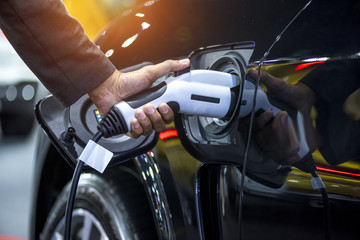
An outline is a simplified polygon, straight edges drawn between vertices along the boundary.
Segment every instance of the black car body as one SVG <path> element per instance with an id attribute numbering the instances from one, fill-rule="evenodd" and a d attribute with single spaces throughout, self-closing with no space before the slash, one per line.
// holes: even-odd
<path id="1" fill-rule="evenodd" d="M 240 181 L 244 144 L 200 144 L 189 139 L 189 130 L 183 125 L 182 116 L 177 116 L 174 125 L 170 125 L 164 135 L 153 134 L 140 144 L 140 148 L 121 150 L 122 164 L 115 163 L 101 176 L 89 170 L 80 187 L 80 202 L 75 209 L 87 209 L 102 227 L 98 231 L 105 231 L 110 239 L 239 239 L 239 227 L 241 222 L 241 239 L 325 239 L 326 230 L 323 203 L 320 192 L 311 188 L 310 175 L 288 166 L 266 164 L 251 157 L 244 186 L 244 193 L 241 221 L 239 218 Z M 207 52 L 231 51 L 239 46 L 249 49 L 255 48 L 247 67 L 256 66 L 278 35 L 308 1 L 287 1 L 183 0 L 179 1 L 149 1 L 139 7 L 124 12 L 102 32 L 95 41 L 118 69 L 135 69 L 149 63 L 156 63 L 171 58 L 192 57 L 192 68 L 205 68 L 210 67 L 197 59 Z M 319 1 L 314 1 L 296 18 L 274 46 L 264 63 L 263 70 L 291 82 L 296 82 L 324 64 L 332 64 L 334 72 L 339 73 L 338 86 L 328 90 L 330 95 L 352 82 L 356 82 L 357 70 L 353 67 L 358 62 L 360 49 L 360 4 L 356 1 Z M 331 99 L 324 114 L 316 117 L 316 126 L 323 135 L 323 145 L 313 155 L 328 191 L 330 202 L 330 239 L 358 239 L 356 218 L 360 212 L 359 131 L 359 92 L 355 88 L 342 104 L 347 110 L 347 117 L 330 114 L 334 103 L 341 100 Z M 40 136 L 36 165 L 37 177 L 33 205 L 31 239 L 54 237 L 63 219 L 64 197 L 64 187 L 71 179 L 73 163 L 58 144 L 58 138 L 50 135 L 52 130 L 44 124 L 48 134 Z M 90 199 L 94 192 L 100 193 L 94 199 L 106 198 L 102 206 L 112 206 L 107 210 L 102 210 Z M 52 100 L 51 106 L 60 122 L 55 123 L 61 126 L 63 108 Z M 112 188 L 110 192 L 92 191 L 90 186 Z M 52 138 L 54 145 L 50 145 L 48 137 Z M 350 125 L 354 130 L 346 130 Z M 267 172 L 269 165 L 273 170 Z M 334 74 L 323 74 L 327 77 Z"/>

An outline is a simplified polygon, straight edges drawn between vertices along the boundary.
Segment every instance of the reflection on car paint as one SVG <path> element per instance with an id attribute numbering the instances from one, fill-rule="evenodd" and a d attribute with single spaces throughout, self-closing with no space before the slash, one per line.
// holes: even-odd
<path id="1" fill-rule="evenodd" d="M 148 154 L 144 154 L 139 156 L 135 158 L 136 165 L 138 169 L 142 176 L 142 178 L 147 189 L 146 190 L 150 200 L 155 218 L 160 231 L 159 234 L 160 239 L 170 239 L 174 238 L 174 230 L 172 225 L 171 216 L 166 196 L 161 180 L 159 170 L 157 164 L 154 160 L 154 155 L 152 152 L 148 152 Z"/>

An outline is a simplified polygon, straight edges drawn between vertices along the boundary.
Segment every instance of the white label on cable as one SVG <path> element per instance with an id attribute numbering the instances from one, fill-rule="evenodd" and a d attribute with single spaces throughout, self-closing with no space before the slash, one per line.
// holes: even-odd
<path id="1" fill-rule="evenodd" d="M 311 181 L 313 189 L 316 189 L 325 188 L 325 186 L 321 178 L 319 177 L 314 177 L 310 179 L 312 180 Z"/>
<path id="2" fill-rule="evenodd" d="M 113 153 L 98 144 L 91 140 L 90 139 L 80 156 L 79 159 L 88 165 L 101 173 L 103 173 L 113 156 Z"/>

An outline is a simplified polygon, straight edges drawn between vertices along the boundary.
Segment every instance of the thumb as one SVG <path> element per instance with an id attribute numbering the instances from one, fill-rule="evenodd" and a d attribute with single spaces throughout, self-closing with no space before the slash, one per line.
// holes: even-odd
<path id="1" fill-rule="evenodd" d="M 278 84 L 282 81 L 284 80 L 277 78 L 266 72 L 261 71 L 260 74 L 260 79 L 261 83 L 263 83 L 269 90 L 274 89 L 276 89 Z M 258 70 L 256 69 L 249 69 L 248 73 L 252 78 L 256 80 L 258 77 Z"/>
<path id="2" fill-rule="evenodd" d="M 152 82 L 170 72 L 177 71 L 184 69 L 190 65 L 190 60 L 188 59 L 184 59 L 180 60 L 167 60 L 152 66 L 145 67 L 147 79 Z"/>

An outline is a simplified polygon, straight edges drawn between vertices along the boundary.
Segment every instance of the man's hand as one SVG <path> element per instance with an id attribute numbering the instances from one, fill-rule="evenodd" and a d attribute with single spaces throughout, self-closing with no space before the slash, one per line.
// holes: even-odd
<path id="1" fill-rule="evenodd" d="M 296 132 L 292 122 L 289 117 L 287 112 L 283 111 L 274 116 L 272 111 L 268 110 L 263 113 L 254 119 L 254 123 L 253 128 L 255 133 L 254 136 L 255 140 L 259 146 L 270 158 L 274 160 L 280 164 L 292 164 L 300 160 L 299 149 L 299 144 Z"/>
<path id="2" fill-rule="evenodd" d="M 88 93 L 90 97 L 99 110 L 101 115 L 105 116 L 112 106 L 128 97 L 148 88 L 152 85 L 155 80 L 170 72 L 181 70 L 189 66 L 190 62 L 187 58 L 182 60 L 168 60 L 158 64 L 144 67 L 135 71 L 126 73 L 122 73 L 116 70 L 109 78 L 96 88 Z M 175 114 L 167 104 L 164 103 L 159 105 L 159 111 L 156 110 L 155 107 L 149 104 L 145 105 L 143 110 L 138 110 L 135 114 L 136 117 L 131 122 L 132 131 L 128 134 L 135 138 L 141 135 L 147 136 L 154 130 L 159 132 L 165 129 L 165 124 L 172 123 Z"/>
<path id="3" fill-rule="evenodd" d="M 287 113 L 283 111 L 274 116 L 271 111 L 266 111 L 254 119 L 254 138 L 261 149 L 271 158 L 281 164 L 291 164 L 300 160 L 299 149 L 299 145 L 295 129 Z M 315 132 L 312 126 L 312 121 L 310 115 L 311 108 L 316 100 L 316 94 L 307 86 L 300 82 L 294 85 L 286 83 L 283 79 L 277 78 L 263 71 L 260 76 L 261 82 L 267 87 L 269 96 L 276 99 L 286 102 L 296 109 L 301 112 L 304 118 L 304 124 L 307 142 L 311 153 L 316 149 Z M 257 71 L 252 69 L 248 73 L 255 79 L 257 79 Z"/>

